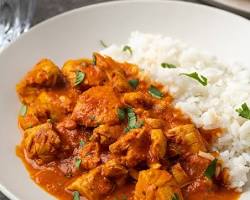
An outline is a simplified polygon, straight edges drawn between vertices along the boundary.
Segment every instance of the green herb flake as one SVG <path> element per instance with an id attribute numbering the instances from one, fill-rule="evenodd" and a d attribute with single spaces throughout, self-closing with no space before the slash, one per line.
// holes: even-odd
<path id="1" fill-rule="evenodd" d="M 236 109 L 236 113 L 237 112 L 240 114 L 238 115 L 244 118 L 249 119 L 250 119 L 250 110 L 246 103 L 243 103 L 241 106 L 241 108 Z"/>
<path id="2" fill-rule="evenodd" d="M 127 200 L 127 196 L 124 194 L 121 195 L 121 200 Z"/>
<path id="3" fill-rule="evenodd" d="M 24 117 L 26 115 L 28 108 L 26 105 L 22 104 L 19 112 L 19 115 Z"/>
<path id="4" fill-rule="evenodd" d="M 78 168 L 79 170 L 82 160 L 80 158 L 76 158 L 75 160 L 75 164 L 76 168 Z"/>
<path id="5" fill-rule="evenodd" d="M 126 108 L 118 108 L 117 110 L 117 114 L 120 121 L 121 121 L 125 120 L 126 116 Z"/>
<path id="6" fill-rule="evenodd" d="M 208 82 L 206 77 L 202 76 L 204 75 L 200 75 L 196 72 L 194 72 L 189 74 L 187 73 L 182 73 L 179 75 L 184 75 L 194 79 L 198 81 L 198 82 L 204 86 L 206 86 Z"/>
<path id="7" fill-rule="evenodd" d="M 133 53 L 131 47 L 127 45 L 126 44 L 123 48 L 124 53 L 125 52 L 128 51 L 130 54 L 131 56 Z"/>
<path id="8" fill-rule="evenodd" d="M 83 148 L 85 144 L 85 143 L 82 138 L 80 141 L 80 147 Z"/>
<path id="9" fill-rule="evenodd" d="M 166 68 L 175 68 L 177 67 L 173 64 L 167 63 L 161 63 L 161 67 Z"/>
<path id="10" fill-rule="evenodd" d="M 216 169 L 217 159 L 216 158 L 212 161 L 211 162 L 208 166 L 204 173 L 204 177 L 205 176 L 210 179 L 212 179 L 212 178 L 215 174 Z"/>
<path id="11" fill-rule="evenodd" d="M 73 200 L 80 200 L 80 193 L 78 191 L 74 191 L 73 194 Z"/>
<path id="12" fill-rule="evenodd" d="M 148 90 L 149 94 L 150 94 L 154 97 L 160 99 L 163 97 L 163 94 L 155 87 L 151 85 L 149 89 Z"/>
<path id="13" fill-rule="evenodd" d="M 179 200 L 179 197 L 177 193 L 173 193 L 175 194 L 173 195 L 171 200 Z"/>
<path id="14" fill-rule="evenodd" d="M 139 80 L 137 79 L 132 79 L 128 81 L 129 85 L 134 89 L 136 89 L 139 83 Z"/>
<path id="15" fill-rule="evenodd" d="M 128 125 L 131 129 L 132 128 L 136 126 L 136 119 L 137 121 L 136 115 L 133 110 L 132 108 L 127 108 L 128 121 Z"/>
<path id="16" fill-rule="evenodd" d="M 78 71 L 75 72 L 75 85 L 74 83 L 75 86 L 80 84 L 81 82 L 82 84 L 82 80 L 83 81 L 85 77 L 85 73 L 78 70 Z"/>
<path id="17" fill-rule="evenodd" d="M 131 130 L 132 129 L 134 129 L 142 127 L 144 125 L 144 121 L 137 121 L 137 119 L 136 115 L 133 110 L 132 108 L 127 108 L 128 125 L 125 129 L 125 132 L 127 132 Z"/>
<path id="18" fill-rule="evenodd" d="M 95 54 L 93 54 L 93 58 L 92 61 L 93 65 L 96 65 L 96 58 Z"/>
<path id="19" fill-rule="evenodd" d="M 109 46 L 102 40 L 100 40 L 100 44 L 105 48 Z"/>
<path id="20" fill-rule="evenodd" d="M 115 196 L 113 200 L 120 200 L 116 197 Z"/>

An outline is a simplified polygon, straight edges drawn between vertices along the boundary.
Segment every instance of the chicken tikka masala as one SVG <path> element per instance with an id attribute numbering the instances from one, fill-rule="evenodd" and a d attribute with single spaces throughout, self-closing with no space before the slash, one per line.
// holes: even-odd
<path id="1" fill-rule="evenodd" d="M 24 162 L 33 180 L 48 192 L 61 200 L 77 200 L 81 199 L 96 200 L 235 200 L 239 197 L 239 193 L 227 188 L 229 177 L 228 169 L 222 167 L 222 162 L 218 157 L 218 153 L 211 151 L 211 145 L 222 131 L 218 129 L 210 130 L 197 129 L 189 118 L 172 105 L 172 98 L 160 83 L 155 82 L 141 72 L 136 65 L 125 63 L 118 63 L 111 58 L 94 53 L 93 60 L 84 59 L 67 61 L 60 70 L 52 61 L 45 59 L 41 60 L 17 85 L 16 89 L 22 105 L 18 118 L 23 134 L 22 142 L 17 148 L 17 154 Z"/>

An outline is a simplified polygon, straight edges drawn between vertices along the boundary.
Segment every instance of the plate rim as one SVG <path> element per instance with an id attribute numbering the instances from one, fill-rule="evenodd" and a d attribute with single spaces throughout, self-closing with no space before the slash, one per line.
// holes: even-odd
<path id="1" fill-rule="evenodd" d="M 26 37 L 30 34 L 36 30 L 41 28 L 46 25 L 55 21 L 60 18 L 65 17 L 69 15 L 71 15 L 77 12 L 82 12 L 85 10 L 93 9 L 97 7 L 108 6 L 109 6 L 113 4 L 121 4 L 148 3 L 156 3 L 177 4 L 183 4 L 187 6 L 192 6 L 201 7 L 215 11 L 218 13 L 222 13 L 222 14 L 237 18 L 238 20 L 242 20 L 250 24 L 250 20 L 244 17 L 226 10 L 221 9 L 216 7 L 214 7 L 204 4 L 200 4 L 198 3 L 179 0 L 132 0 L 134 1 L 128 0 L 109 0 L 106 2 L 102 2 L 85 6 L 84 6 L 70 10 L 54 16 L 39 23 L 30 28 L 27 32 L 22 33 L 19 37 L 8 45 L 0 52 L 0 56 L 6 52 L 15 45 L 15 43 L 21 40 L 22 40 L 22 38 Z"/>
<path id="2" fill-rule="evenodd" d="M 52 17 L 41 22 L 32 27 L 26 32 L 19 36 L 16 40 L 12 42 L 5 48 L 0 52 L 0 57 L 7 53 L 8 53 L 9 49 L 13 48 L 17 42 L 21 40 L 26 37 L 27 37 L 35 31 L 41 29 L 48 24 L 53 23 L 57 20 L 71 15 L 75 13 L 79 13 L 82 12 L 99 7 L 121 4 L 135 4 L 140 3 L 144 4 L 149 3 L 155 3 L 155 4 L 159 3 L 172 4 L 189 6 L 202 7 L 205 9 L 209 9 L 210 11 L 219 13 L 233 17 L 250 24 L 250 20 L 246 19 L 248 18 L 243 17 L 231 12 L 207 5 L 197 3 L 193 2 L 189 2 L 176 0 L 177 1 L 169 0 L 132 0 L 134 1 L 128 0 L 113 0 L 115 1 L 110 0 L 112 1 L 103 2 L 84 6 L 70 10 Z M 0 179 L 0 191 L 7 197 L 11 200 L 21 200 L 13 193 L 6 187 L 4 185 Z"/>
<path id="3" fill-rule="evenodd" d="M 227 9 L 227 11 L 232 13 L 232 12 L 237 15 L 237 14 L 247 19 L 248 20 L 250 20 L 246 18 L 249 18 L 250 16 L 250 12 L 249 12 L 246 10 L 239 8 L 233 7 L 232 5 L 220 2 L 217 0 L 201 0 L 201 2 L 203 2 L 207 4 L 217 6 L 219 8 L 223 9 Z"/>

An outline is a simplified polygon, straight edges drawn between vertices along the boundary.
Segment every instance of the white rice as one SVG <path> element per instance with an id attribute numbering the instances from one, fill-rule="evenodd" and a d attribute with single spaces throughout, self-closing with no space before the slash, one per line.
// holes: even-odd
<path id="1" fill-rule="evenodd" d="M 137 32 L 133 32 L 126 44 L 120 46 L 112 45 L 101 51 L 102 54 L 110 56 L 117 60 L 130 62 L 136 64 L 154 79 L 166 85 L 170 93 L 175 99 L 174 104 L 189 116 L 198 127 L 202 127 L 206 129 L 222 128 L 226 131 L 214 146 L 215 150 L 218 150 L 226 166 L 230 169 L 231 179 L 231 187 L 241 189 L 248 181 L 247 175 L 250 168 L 250 120 L 240 117 L 235 110 L 245 102 L 250 106 L 250 71 L 239 64 L 226 64 L 215 57 L 190 47 L 181 41 L 159 35 L 153 35 Z M 179 74 L 182 73 L 190 73 L 195 72 L 208 78 L 208 85 L 204 86 L 195 80 Z M 160 64 L 164 62 L 174 64 L 178 68 L 162 68 Z M 133 52 L 132 56 L 128 51 L 122 51 L 124 45 L 129 45 Z"/>

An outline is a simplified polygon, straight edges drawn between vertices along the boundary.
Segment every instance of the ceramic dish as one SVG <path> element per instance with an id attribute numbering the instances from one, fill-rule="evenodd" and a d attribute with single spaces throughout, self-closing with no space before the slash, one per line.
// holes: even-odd
<path id="1" fill-rule="evenodd" d="M 78 9 L 53 18 L 35 27 L 25 34 L 12 44 L 0 54 L 0 64 L 2 71 L 0 78 L 0 89 L 1 93 L 0 104 L 0 118 L 1 122 L 0 131 L 0 138 L 1 142 L 0 149 L 0 190 L 12 200 L 41 199 L 54 199 L 52 197 L 33 183 L 20 160 L 15 154 L 15 147 L 19 142 L 21 138 L 18 128 L 16 117 L 20 106 L 15 91 L 15 85 L 26 72 L 40 59 L 46 57 L 51 59 L 60 66 L 67 58 L 78 58 L 84 56 L 90 57 L 93 51 L 98 51 L 100 48 L 99 40 L 102 39 L 111 43 L 120 43 L 126 40 L 130 33 L 135 30 L 151 33 L 158 33 L 178 38 L 198 48 L 205 49 L 222 58 L 229 60 L 237 60 L 249 66 L 250 66 L 250 59 L 249 55 L 250 49 L 250 27 L 249 21 L 233 14 L 206 6 L 189 3 L 170 1 L 149 0 L 139 1 L 127 1 L 104 3 Z M 244 200 L 250 199 L 250 187 L 246 187 L 241 199 Z"/>

